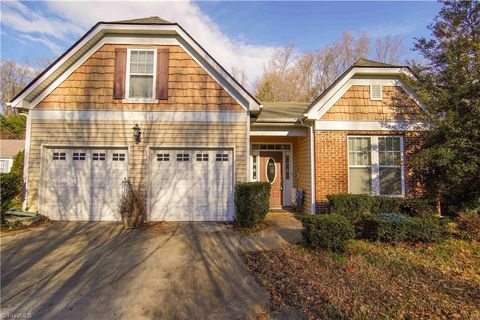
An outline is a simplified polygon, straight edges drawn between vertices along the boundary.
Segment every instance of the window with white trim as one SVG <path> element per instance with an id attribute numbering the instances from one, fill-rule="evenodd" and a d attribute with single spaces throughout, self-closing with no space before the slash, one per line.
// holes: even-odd
<path id="1" fill-rule="evenodd" d="M 127 93 L 126 97 L 132 99 L 141 99 L 150 100 L 154 99 L 155 87 L 156 53 L 156 49 L 132 49 L 128 51 L 127 82 Z"/>
<path id="2" fill-rule="evenodd" d="M 402 160 L 401 137 L 378 137 L 379 168 L 379 195 L 402 195 Z"/>
<path id="3" fill-rule="evenodd" d="M 400 136 L 350 136 L 348 140 L 349 185 L 349 192 L 355 194 L 365 193 L 369 194 L 391 196 L 400 196 L 404 195 L 404 177 L 403 154 L 403 138 Z"/>
<path id="4" fill-rule="evenodd" d="M 257 179 L 257 157 L 258 159 L 257 155 L 252 155 L 252 177 L 255 182 Z"/>
<path id="5" fill-rule="evenodd" d="M 350 193 L 358 194 L 365 193 L 370 194 L 372 190 L 372 176 L 371 147 L 371 142 L 370 137 L 349 137 L 348 141 L 349 169 L 349 187 Z"/>
<path id="6" fill-rule="evenodd" d="M 11 169 L 10 164 L 12 161 L 11 159 L 0 159 L 0 173 L 8 173 L 10 170 Z"/>

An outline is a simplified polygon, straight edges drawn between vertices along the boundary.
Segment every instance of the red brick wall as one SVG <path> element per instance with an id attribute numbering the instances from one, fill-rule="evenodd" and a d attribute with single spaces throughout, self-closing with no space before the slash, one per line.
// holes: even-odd
<path id="1" fill-rule="evenodd" d="M 410 161 L 412 154 L 421 146 L 422 132 L 387 132 L 382 131 L 378 132 L 372 131 L 315 131 L 315 166 L 316 202 L 317 212 L 324 212 L 326 209 L 326 196 L 330 194 L 344 193 L 348 193 L 348 160 L 347 139 L 348 135 L 401 135 L 404 137 L 406 188 L 407 196 L 413 196 L 422 193 L 421 189 L 417 184 L 412 172 Z"/>

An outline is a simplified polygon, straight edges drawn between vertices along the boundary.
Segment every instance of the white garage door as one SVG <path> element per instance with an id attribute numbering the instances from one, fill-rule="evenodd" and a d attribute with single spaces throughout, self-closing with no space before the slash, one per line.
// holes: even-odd
<path id="1" fill-rule="evenodd" d="M 46 149 L 46 154 L 44 160 L 44 169 L 43 199 L 42 212 L 52 219 L 59 220 L 98 221 L 119 221 L 118 206 L 122 191 L 122 180 L 127 177 L 128 159 L 127 149 L 89 149 Z"/>
<path id="2" fill-rule="evenodd" d="M 233 216 L 233 151 L 220 149 L 212 150 L 177 150 L 155 149 L 151 151 L 150 164 L 150 190 L 149 194 L 150 202 L 150 220 L 155 221 L 222 221 L 231 220 Z"/>

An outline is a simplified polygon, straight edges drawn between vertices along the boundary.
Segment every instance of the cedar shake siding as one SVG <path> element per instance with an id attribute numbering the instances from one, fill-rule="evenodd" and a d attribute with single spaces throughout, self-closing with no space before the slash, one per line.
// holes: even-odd
<path id="1" fill-rule="evenodd" d="M 246 112 L 243 108 L 188 54 L 179 46 L 114 45 L 110 44 L 105 44 L 79 67 L 64 81 L 37 105 L 35 109 L 78 110 L 130 110 L 179 111 L 213 111 Z M 157 95 L 158 103 L 124 103 L 125 83 L 121 86 L 123 79 L 120 72 L 115 73 L 115 68 L 122 70 L 127 66 L 115 66 L 115 56 L 120 56 L 123 60 L 127 48 L 157 48 L 157 64 L 164 66 L 168 69 L 157 70 L 157 82 L 168 80 L 168 87 L 166 91 L 160 91 L 157 84 Z M 168 64 L 158 63 L 168 55 Z M 114 94 L 114 82 L 120 84 L 118 90 Z"/>
<path id="2" fill-rule="evenodd" d="M 358 120 L 381 121 L 410 120 L 426 120 L 426 116 L 424 112 L 412 98 L 399 86 L 382 86 L 382 90 L 383 100 L 370 100 L 370 86 L 366 85 L 352 85 L 348 91 L 331 107 L 329 111 L 324 114 L 321 120 L 343 120 L 347 121 Z"/>
<path id="3" fill-rule="evenodd" d="M 128 156 L 129 166 L 128 175 L 133 185 L 141 190 L 146 191 L 148 175 L 148 158 L 149 148 L 170 145 L 180 146 L 184 145 L 208 147 L 234 147 L 235 171 L 235 180 L 240 181 L 245 181 L 247 172 L 247 132 L 246 121 L 218 122 L 164 122 L 160 121 L 144 122 L 139 121 L 138 125 L 142 128 L 142 141 L 136 145 L 134 141 L 132 127 L 138 122 L 134 121 L 88 121 L 32 120 L 30 150 L 28 184 L 28 202 L 29 210 L 38 211 L 39 184 L 41 180 L 42 145 L 66 145 L 74 147 L 97 146 L 125 146 L 129 147 Z"/>

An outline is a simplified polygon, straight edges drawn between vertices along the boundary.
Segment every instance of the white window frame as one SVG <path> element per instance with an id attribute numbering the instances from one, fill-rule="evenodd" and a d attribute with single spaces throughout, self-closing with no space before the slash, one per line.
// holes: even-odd
<path id="1" fill-rule="evenodd" d="M 399 197 L 405 197 L 406 192 L 405 177 L 404 143 L 403 136 L 399 135 L 379 135 L 375 136 L 365 135 L 347 135 L 347 155 L 348 177 L 348 193 L 351 193 L 350 188 L 350 167 L 370 167 L 368 166 L 362 166 L 350 165 L 350 159 L 349 155 L 350 153 L 349 142 L 348 144 L 350 138 L 370 138 L 371 148 L 371 152 L 372 184 L 371 188 L 372 192 L 372 195 L 380 196 Z M 401 185 L 402 193 L 399 195 L 392 195 L 380 194 L 380 174 L 379 151 L 378 137 L 396 137 L 400 138 L 401 166 Z M 393 167 L 397 168 L 399 166 L 388 166 L 382 165 L 381 167 Z"/>
<path id="2" fill-rule="evenodd" d="M 370 85 L 370 100 L 379 101 L 383 100 L 383 85 L 378 83 L 373 83 L 371 84 Z M 380 88 L 380 97 L 378 98 L 374 98 L 373 95 L 373 86 L 379 86 Z"/>
<path id="3" fill-rule="evenodd" d="M 156 98 L 156 94 L 157 58 L 157 48 L 127 48 L 127 54 L 125 86 L 125 99 L 123 99 L 123 103 L 158 103 L 158 99 Z M 152 94 L 152 98 L 130 98 L 130 75 L 131 77 L 130 68 L 131 51 L 142 51 L 153 52 L 153 75 Z"/>

